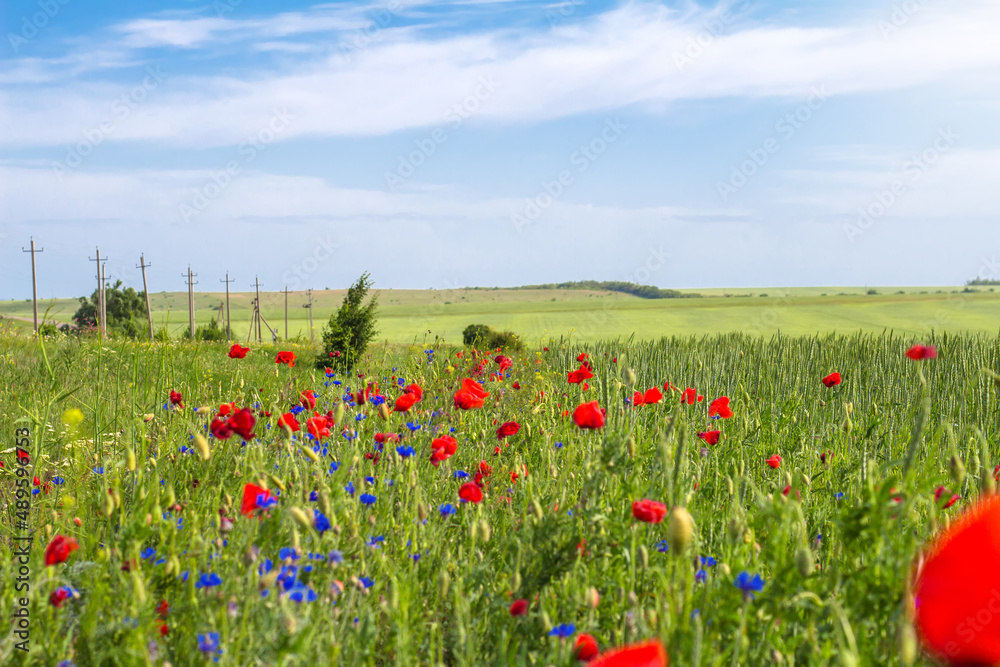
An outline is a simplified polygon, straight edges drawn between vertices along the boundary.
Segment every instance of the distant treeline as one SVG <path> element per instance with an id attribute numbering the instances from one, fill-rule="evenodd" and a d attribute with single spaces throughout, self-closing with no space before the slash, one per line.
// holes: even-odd
<path id="1" fill-rule="evenodd" d="M 970 280 L 966 282 L 966 286 L 991 286 L 1000 285 L 1000 280 L 996 279 L 991 279 L 975 278 L 977 279 Z"/>
<path id="2" fill-rule="evenodd" d="M 569 281 L 571 282 L 554 283 L 522 286 L 513 289 L 555 289 L 578 290 L 601 290 L 625 293 L 641 298 L 650 299 L 683 298 L 699 297 L 701 295 L 694 293 L 683 293 L 677 290 L 660 288 L 655 286 L 644 285 L 621 281 Z"/>

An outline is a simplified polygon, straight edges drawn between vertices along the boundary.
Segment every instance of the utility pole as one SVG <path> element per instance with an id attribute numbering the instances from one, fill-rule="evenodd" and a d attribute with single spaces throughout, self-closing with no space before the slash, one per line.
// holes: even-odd
<path id="1" fill-rule="evenodd" d="M 196 331 L 195 330 L 194 302 L 193 295 L 193 287 L 195 283 L 192 279 L 199 274 L 193 274 L 189 264 L 189 267 L 186 276 L 188 288 L 189 304 L 189 317 L 190 333 L 192 340 L 194 340 Z"/>
<path id="2" fill-rule="evenodd" d="M 32 236 L 30 243 L 30 250 L 24 250 L 22 247 L 22 251 L 31 253 L 32 282 L 33 294 L 33 315 L 34 331 L 37 336 L 39 329 L 38 317 L 37 294 L 36 267 L 35 256 L 36 252 L 43 252 L 44 248 L 36 250 Z"/>
<path id="3" fill-rule="evenodd" d="M 258 344 L 262 342 L 262 337 L 260 325 L 260 318 L 261 314 L 260 310 L 261 304 L 260 305 L 259 281 L 259 277 L 255 276 L 256 308 L 257 312 L 256 323 L 256 331 Z"/>
<path id="4" fill-rule="evenodd" d="M 105 317 L 106 319 L 106 313 L 104 305 L 105 300 L 103 262 L 107 261 L 107 257 L 102 259 L 100 255 L 99 248 L 96 248 L 96 259 L 88 259 L 97 263 L 97 296 L 98 302 L 96 306 L 98 325 L 102 335 L 106 335 L 107 331 Z"/>
<path id="5" fill-rule="evenodd" d="M 284 312 L 285 334 L 285 340 L 288 341 L 288 296 L 289 292 L 286 284 L 284 291 L 285 298 L 284 303 Z"/>
<path id="6" fill-rule="evenodd" d="M 314 343 L 313 313 L 313 302 L 311 293 L 312 289 L 307 289 L 308 303 L 301 306 L 309 309 L 310 337 L 311 343 Z"/>
<path id="7" fill-rule="evenodd" d="M 232 341 L 230 311 L 229 289 L 229 285 L 231 281 L 229 277 L 228 271 L 227 271 L 225 280 L 220 280 L 220 282 L 225 282 L 226 286 L 226 319 L 227 337 L 230 343 Z"/>
<path id="8" fill-rule="evenodd" d="M 142 274 L 144 291 L 150 340 L 154 340 L 153 322 L 151 315 L 150 300 L 147 282 L 145 269 L 152 265 L 144 263 L 144 255 L 141 255 L 140 260 L 140 265 L 135 268 L 141 268 Z"/>

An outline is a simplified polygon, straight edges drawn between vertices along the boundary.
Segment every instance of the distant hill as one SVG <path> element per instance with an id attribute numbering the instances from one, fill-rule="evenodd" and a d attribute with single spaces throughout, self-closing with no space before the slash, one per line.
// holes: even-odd
<path id="1" fill-rule="evenodd" d="M 651 299 L 689 298 L 701 297 L 696 293 L 683 293 L 677 290 L 660 288 L 655 286 L 638 284 L 621 281 L 572 281 L 568 282 L 520 286 L 511 289 L 550 289 L 573 290 L 604 290 L 629 294 L 640 298 Z"/>

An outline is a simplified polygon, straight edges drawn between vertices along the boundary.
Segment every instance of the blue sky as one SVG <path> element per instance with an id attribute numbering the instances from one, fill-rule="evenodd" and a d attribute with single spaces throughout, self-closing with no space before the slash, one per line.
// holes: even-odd
<path id="1" fill-rule="evenodd" d="M 216 289 L 227 268 L 244 290 L 258 274 L 266 289 L 342 287 L 368 269 L 380 287 L 440 289 L 590 279 L 632 280 L 666 287 L 957 284 L 977 275 L 1000 278 L 1000 206 L 992 179 L 1000 166 L 1000 40 L 1000 4 L 984 0 L 865 2 L 571 2 L 395 0 L 320 4 L 258 1 L 87 3 L 77 0 L 7 1 L 0 12 L 0 297 L 30 296 L 29 236 L 46 249 L 38 258 L 41 296 L 75 296 L 91 290 L 95 245 L 108 257 L 108 274 L 139 286 L 138 254 L 151 261 L 150 290 L 180 290 L 188 263 L 199 273 L 199 289 Z"/>

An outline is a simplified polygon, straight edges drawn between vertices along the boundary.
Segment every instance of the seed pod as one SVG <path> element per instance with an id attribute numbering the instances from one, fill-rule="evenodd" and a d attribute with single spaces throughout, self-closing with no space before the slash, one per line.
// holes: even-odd
<path id="1" fill-rule="evenodd" d="M 488 542 L 491 537 L 491 531 L 489 523 L 484 519 L 479 522 L 478 527 L 478 537 L 480 541 L 484 542 Z"/>
<path id="2" fill-rule="evenodd" d="M 442 570 L 439 577 L 439 596 L 442 600 L 447 598 L 450 586 L 450 576 L 446 570 Z"/>
<path id="3" fill-rule="evenodd" d="M 992 471 L 987 466 L 981 468 L 981 494 L 984 496 L 992 495 L 996 489 L 996 485 Z"/>
<path id="4" fill-rule="evenodd" d="M 133 597 L 139 606 L 145 605 L 146 601 L 146 591 L 143 580 L 138 570 L 132 570 Z"/>
<path id="5" fill-rule="evenodd" d="M 304 446 L 299 447 L 304 455 L 305 454 L 311 461 L 315 463 L 319 463 L 320 459 L 318 455 L 310 447 Z"/>
<path id="6" fill-rule="evenodd" d="M 422 522 L 427 519 L 428 513 L 426 506 L 421 502 L 417 507 L 418 518 Z"/>
<path id="7" fill-rule="evenodd" d="M 335 423 L 340 423 L 343 421 L 345 413 L 345 406 L 342 401 L 337 404 L 335 410 L 334 417 Z"/>
<path id="8" fill-rule="evenodd" d="M 136 457 L 135 453 L 131 447 L 128 447 L 126 453 L 126 468 L 130 471 L 134 471 L 136 467 Z"/>
<path id="9" fill-rule="evenodd" d="M 386 403 L 379 404 L 379 412 L 380 416 L 383 420 L 387 420 L 390 416 L 390 412 L 388 407 Z"/>
<path id="10" fill-rule="evenodd" d="M 965 467 L 961 458 L 957 453 L 956 453 L 951 456 L 949 464 L 952 479 L 956 486 L 960 486 L 963 484 L 966 474 Z"/>
<path id="11" fill-rule="evenodd" d="M 543 520 L 544 513 L 541 505 L 537 498 L 533 498 L 532 501 L 533 508 L 536 519 L 539 521 Z"/>
<path id="12" fill-rule="evenodd" d="M 795 563 L 800 575 L 804 578 L 810 577 L 814 569 L 814 561 L 812 552 L 806 545 L 800 546 L 795 555 Z"/>
<path id="13" fill-rule="evenodd" d="M 204 461 L 208 461 L 211 455 L 208 442 L 202 434 L 198 433 L 194 435 L 193 441 L 195 448 L 199 453 Z"/>
<path id="14" fill-rule="evenodd" d="M 629 434 L 628 443 L 629 454 L 630 458 L 634 458 L 636 453 L 636 441 L 634 435 Z"/>
<path id="15" fill-rule="evenodd" d="M 308 530 L 308 529 L 312 528 L 312 522 L 305 512 L 301 509 L 297 507 L 290 507 L 289 512 L 294 520 Z"/>
<path id="16" fill-rule="evenodd" d="M 667 540 L 672 552 L 679 555 L 683 555 L 692 540 L 693 534 L 693 521 L 690 515 L 684 507 L 677 506 L 671 511 L 667 531 Z"/>
<path id="17" fill-rule="evenodd" d="M 900 663 L 906 667 L 910 667 L 915 661 L 918 655 L 918 643 L 915 631 L 912 625 L 908 620 L 904 620 L 897 632 L 897 647 Z"/>
<path id="18" fill-rule="evenodd" d="M 649 558 L 648 551 L 645 545 L 640 545 L 638 549 L 639 563 L 642 569 L 648 569 L 648 564 Z"/>
<path id="19" fill-rule="evenodd" d="M 587 597 L 587 601 L 590 607 L 597 609 L 600 601 L 600 597 L 599 593 L 595 587 L 591 587 L 588 592 Z"/>
<path id="20" fill-rule="evenodd" d="M 114 511 L 114 502 L 109 493 L 105 495 L 102 505 L 102 512 L 104 517 L 110 517 Z"/>
<path id="21" fill-rule="evenodd" d="M 628 386 L 635 386 L 637 379 L 634 369 L 628 368 L 625 372 L 625 381 Z"/>

